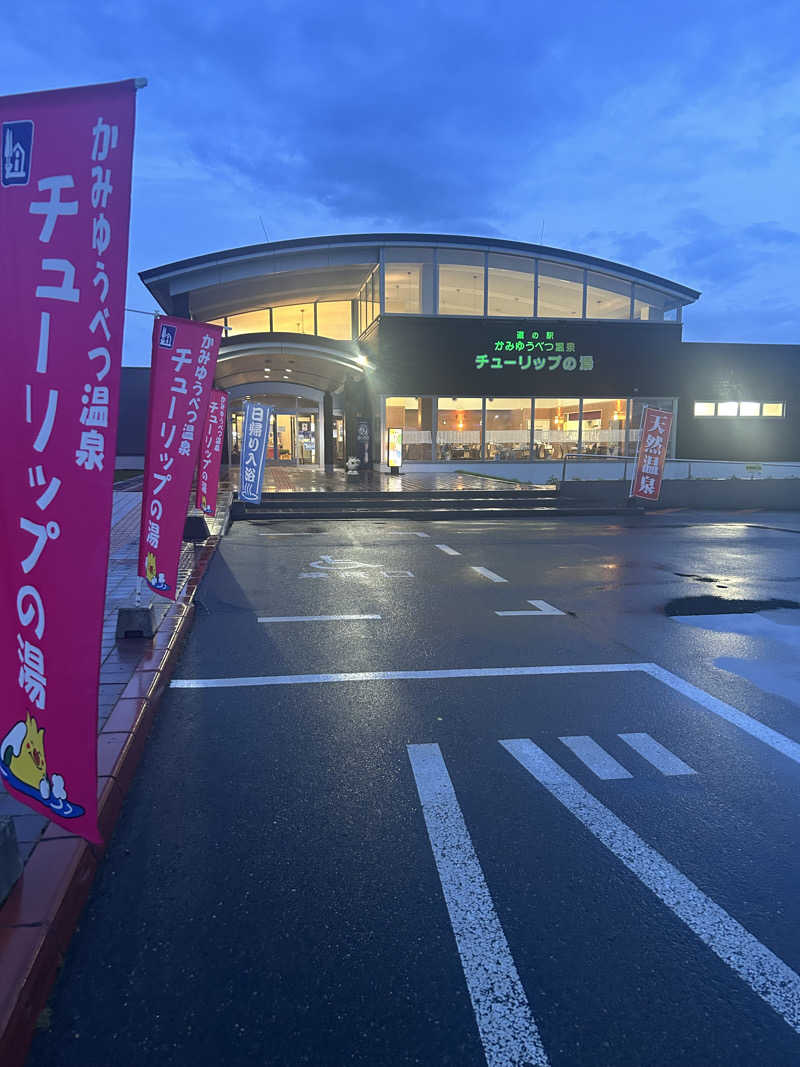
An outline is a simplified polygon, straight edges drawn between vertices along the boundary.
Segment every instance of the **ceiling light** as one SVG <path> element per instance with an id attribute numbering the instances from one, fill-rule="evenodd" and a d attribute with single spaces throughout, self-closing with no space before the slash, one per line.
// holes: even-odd
<path id="1" fill-rule="evenodd" d="M 291 368 L 285 368 L 285 370 L 287 373 L 291 373 Z"/>

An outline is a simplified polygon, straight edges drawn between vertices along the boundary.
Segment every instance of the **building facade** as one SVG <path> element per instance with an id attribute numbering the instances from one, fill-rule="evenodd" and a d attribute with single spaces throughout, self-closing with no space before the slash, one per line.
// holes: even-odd
<path id="1" fill-rule="evenodd" d="M 557 249 L 508 241 L 425 234 L 367 234 L 285 241 L 225 251 L 147 270 L 140 277 L 165 313 L 216 323 L 224 327 L 215 385 L 230 392 L 228 456 L 237 460 L 243 401 L 258 397 L 276 408 L 267 462 L 317 466 L 341 463 L 349 456 L 386 468 L 390 429 L 405 470 L 462 467 L 495 471 L 570 456 L 618 456 L 635 454 L 642 408 L 655 405 L 676 414 L 669 455 L 692 459 L 798 460 L 797 412 L 800 401 L 800 345 L 689 344 L 682 340 L 682 312 L 701 295 L 682 285 L 618 264 Z M 135 411 L 121 419 L 121 435 L 137 436 Z M 134 450 L 121 438 L 118 452 L 131 455 Z"/>

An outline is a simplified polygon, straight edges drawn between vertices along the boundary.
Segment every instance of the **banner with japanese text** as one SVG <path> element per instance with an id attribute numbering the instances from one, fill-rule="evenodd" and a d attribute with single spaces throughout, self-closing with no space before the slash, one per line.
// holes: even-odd
<path id="1" fill-rule="evenodd" d="M 673 417 L 672 413 L 653 408 L 645 407 L 643 411 L 635 470 L 631 483 L 630 496 L 655 501 L 659 499 L 665 461 L 669 443 Z"/>
<path id="2" fill-rule="evenodd" d="M 97 767 L 98 687 L 111 520 L 127 265 L 136 82 L 130 81 L 0 98 L 0 313 L 4 334 L 3 388 L 0 392 L 0 417 L 7 449 L 0 485 L 0 774 L 12 795 L 62 827 L 97 843 Z"/>
<path id="3" fill-rule="evenodd" d="M 245 402 L 241 445 L 239 499 L 246 502 L 261 503 L 263 476 L 270 425 L 270 421 L 275 409 L 257 402 Z"/>
<path id="4" fill-rule="evenodd" d="M 226 427 L 227 403 L 227 393 L 220 390 L 212 390 L 210 396 L 201 442 L 196 489 L 196 507 L 208 515 L 215 515 L 223 443 Z"/>
<path id="5" fill-rule="evenodd" d="M 145 458 L 138 573 L 153 591 L 168 599 L 175 600 L 179 560 L 193 477 L 201 444 L 201 436 L 214 377 L 222 327 L 173 317 L 157 316 L 153 328 L 149 408 Z"/>

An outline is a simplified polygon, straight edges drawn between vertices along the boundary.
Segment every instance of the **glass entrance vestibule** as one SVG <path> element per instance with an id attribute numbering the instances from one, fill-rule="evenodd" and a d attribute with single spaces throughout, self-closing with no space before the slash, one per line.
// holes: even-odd
<path id="1" fill-rule="evenodd" d="M 513 463 L 562 458 L 569 454 L 592 456 L 623 457 L 636 455 L 642 411 L 646 405 L 677 414 L 677 400 L 671 397 L 643 398 L 616 397 L 610 398 L 389 396 L 381 398 L 382 444 L 382 462 L 387 463 L 388 430 L 403 429 L 402 462 L 474 462 Z M 675 427 L 674 422 L 667 456 L 675 457 Z"/>
<path id="2" fill-rule="evenodd" d="M 271 397 L 252 397 L 276 408 L 274 417 L 271 421 L 265 461 L 270 464 L 313 466 L 320 464 L 320 423 L 318 405 L 298 400 L 293 410 L 287 410 L 287 398 L 279 397 L 277 405 Z M 238 464 L 241 454 L 241 439 L 243 419 L 243 401 L 231 401 L 230 414 L 230 454 L 232 464 Z"/>

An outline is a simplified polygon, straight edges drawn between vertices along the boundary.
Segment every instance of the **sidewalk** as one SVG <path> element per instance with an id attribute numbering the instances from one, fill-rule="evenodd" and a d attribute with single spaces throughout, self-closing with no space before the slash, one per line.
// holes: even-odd
<path id="1" fill-rule="evenodd" d="M 194 592 L 227 522 L 232 493 L 221 485 L 216 516 L 206 517 L 211 537 L 201 544 L 183 543 L 180 559 L 175 603 L 142 591 L 142 604 L 152 596 L 157 631 L 153 639 L 115 640 L 118 607 L 135 597 L 142 492 L 114 492 L 101 652 L 98 709 L 98 825 L 107 844 L 144 747 L 159 701 L 192 618 Z M 0 908 L 0 1060 L 4 1067 L 23 1065 L 32 1033 L 83 907 L 104 848 L 90 845 L 21 803 L 0 786 L 0 816 L 12 817 L 25 869 Z"/>

